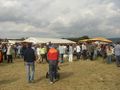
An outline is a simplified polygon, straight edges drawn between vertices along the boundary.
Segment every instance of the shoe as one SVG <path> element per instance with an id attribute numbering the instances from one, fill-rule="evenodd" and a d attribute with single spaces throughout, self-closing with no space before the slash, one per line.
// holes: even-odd
<path id="1" fill-rule="evenodd" d="M 58 69 L 59 70 L 61 70 L 59 66 Z"/>
<path id="2" fill-rule="evenodd" d="M 117 67 L 120 67 L 120 65 L 117 65 Z"/>
<path id="3" fill-rule="evenodd" d="M 31 83 L 35 83 L 35 81 L 33 80 L 31 80 Z"/>
<path id="4" fill-rule="evenodd" d="M 50 82 L 50 84 L 53 84 L 53 82 Z"/>

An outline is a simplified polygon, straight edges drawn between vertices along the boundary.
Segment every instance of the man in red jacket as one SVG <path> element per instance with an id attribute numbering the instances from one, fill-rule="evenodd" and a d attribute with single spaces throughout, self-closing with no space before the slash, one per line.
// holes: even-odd
<path id="1" fill-rule="evenodd" d="M 58 60 L 59 54 L 57 49 L 53 47 L 51 47 L 48 52 L 47 55 L 47 56 L 49 63 L 49 71 L 50 83 L 52 84 L 54 80 L 55 78 L 56 80 L 57 72 Z"/>

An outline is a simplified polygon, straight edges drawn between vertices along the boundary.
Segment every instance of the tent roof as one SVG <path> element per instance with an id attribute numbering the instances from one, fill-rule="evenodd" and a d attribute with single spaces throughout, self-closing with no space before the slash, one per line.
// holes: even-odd
<path id="1" fill-rule="evenodd" d="M 13 44 L 23 42 L 20 40 L 8 40 L 9 43 Z"/>
<path id="2" fill-rule="evenodd" d="M 98 37 L 89 39 L 80 40 L 80 42 L 81 42 L 94 41 L 98 41 L 102 42 L 111 43 L 112 41 L 108 39 L 101 37 Z"/>
<path id="3" fill-rule="evenodd" d="M 99 41 L 111 43 L 112 41 L 102 37 L 95 37 L 97 38 L 93 38 L 89 40 L 95 41 Z"/>
<path id="4" fill-rule="evenodd" d="M 49 43 L 47 42 L 56 43 L 76 43 L 74 42 L 69 40 L 56 38 L 44 38 L 34 37 L 30 37 L 27 39 L 23 41 L 27 42 L 40 43 Z"/>

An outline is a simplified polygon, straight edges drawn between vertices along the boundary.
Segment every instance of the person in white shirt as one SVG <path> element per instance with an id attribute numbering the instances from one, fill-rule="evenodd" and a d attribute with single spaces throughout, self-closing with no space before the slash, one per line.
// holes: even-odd
<path id="1" fill-rule="evenodd" d="M 82 46 L 82 55 L 84 60 L 88 59 L 87 58 L 87 48 L 85 43 L 83 43 Z"/>
<path id="2" fill-rule="evenodd" d="M 60 62 L 61 63 L 65 62 L 64 61 L 63 59 L 65 59 L 63 57 L 65 53 L 65 50 L 63 45 L 62 44 L 58 46 L 60 47 L 58 48 L 59 50 Z"/>
<path id="3" fill-rule="evenodd" d="M 73 62 L 73 49 L 72 45 L 69 45 L 69 62 Z"/>
<path id="4" fill-rule="evenodd" d="M 19 44 L 17 47 L 17 55 L 20 59 L 21 57 L 21 52 L 22 46 Z"/>
<path id="5" fill-rule="evenodd" d="M 13 62 L 12 55 L 12 49 L 11 45 L 8 45 L 7 52 L 7 62 L 10 63 L 11 62 L 12 63 Z"/>
<path id="6" fill-rule="evenodd" d="M 77 44 L 76 49 L 76 53 L 78 61 L 80 58 L 81 53 L 81 49 L 79 44 Z"/>

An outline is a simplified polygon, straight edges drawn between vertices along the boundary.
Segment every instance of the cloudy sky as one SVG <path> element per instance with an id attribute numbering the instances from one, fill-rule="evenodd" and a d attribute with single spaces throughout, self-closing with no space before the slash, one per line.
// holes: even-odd
<path id="1" fill-rule="evenodd" d="M 101 36 L 108 37 L 120 37 L 120 0 L 0 0 L 0 37 L 7 38 L 16 38 L 33 36 L 40 37 L 80 37 L 86 35 L 90 36 L 91 37 Z"/>

